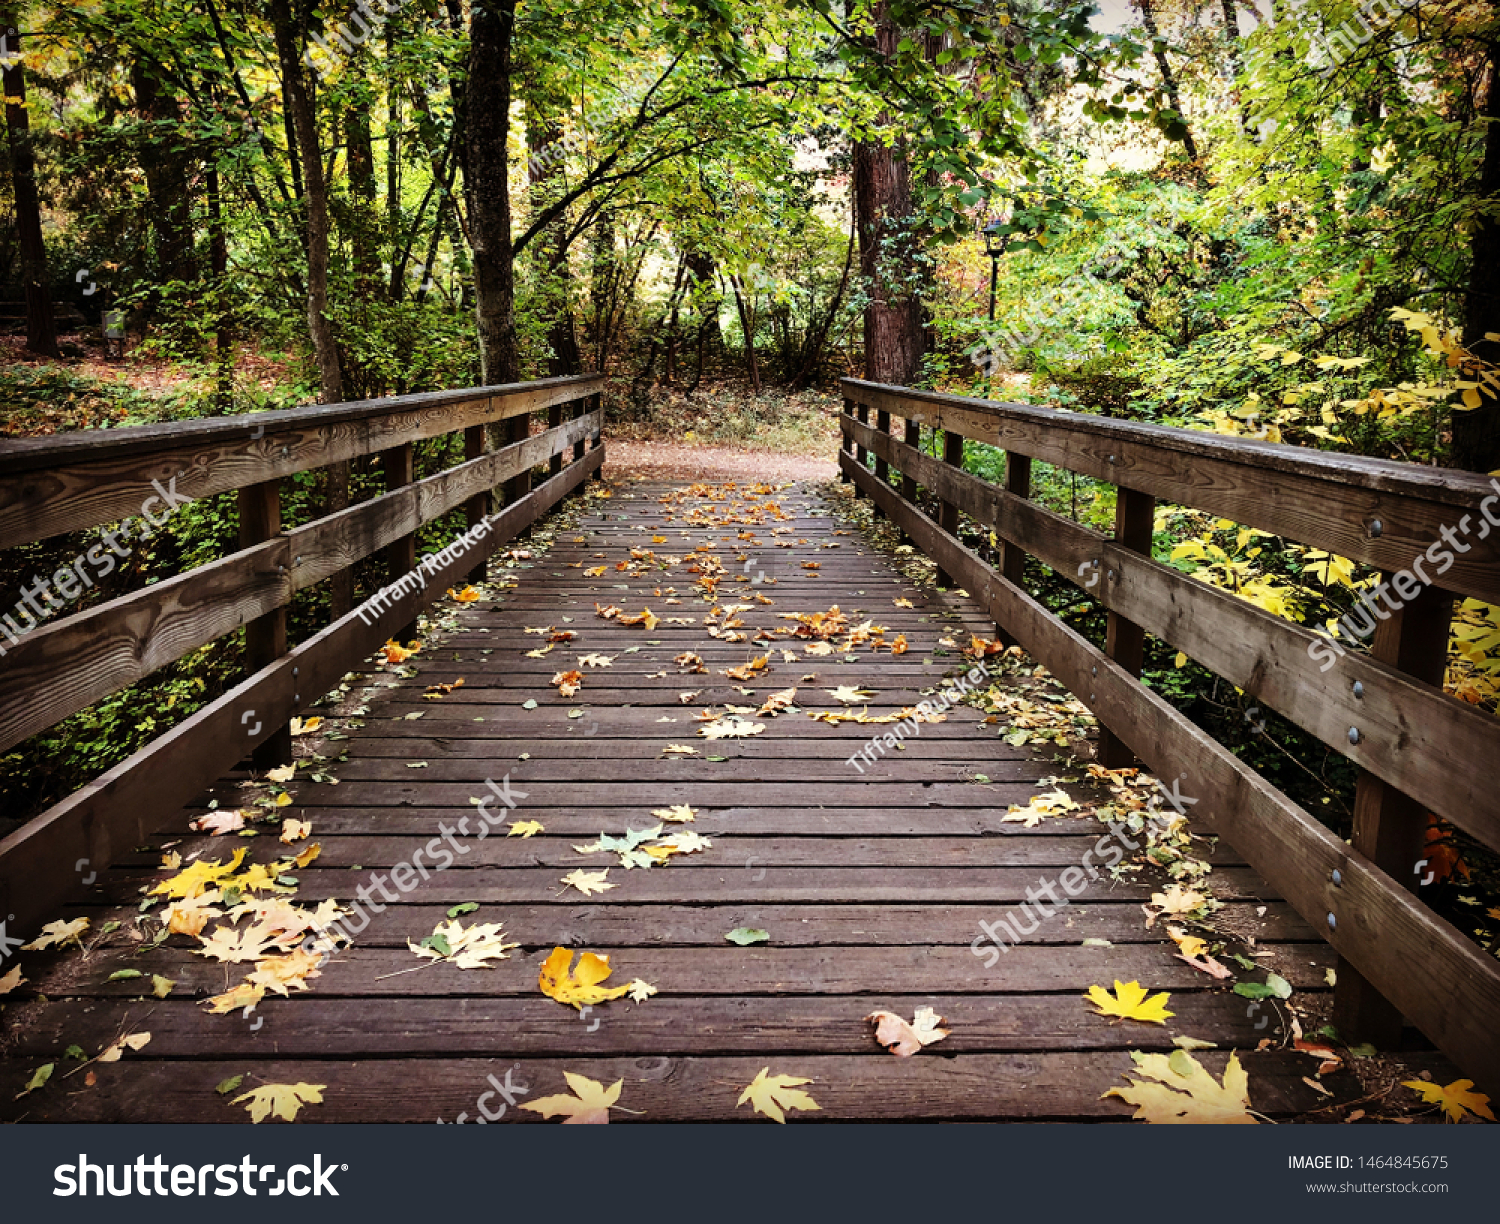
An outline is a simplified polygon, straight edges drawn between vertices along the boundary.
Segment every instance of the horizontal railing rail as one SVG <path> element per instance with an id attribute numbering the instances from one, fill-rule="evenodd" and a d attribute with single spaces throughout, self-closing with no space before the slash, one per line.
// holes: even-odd
<path id="1" fill-rule="evenodd" d="M 535 383 L 0 443 L 0 528 L 12 545 L 121 520 L 158 486 L 190 499 L 239 490 L 242 548 L 216 561 L 0 641 L 0 751 L 11 747 L 241 627 L 246 630 L 247 680 L 0 842 L 0 908 L 23 926 L 53 911 L 76 888 L 75 862 L 110 863 L 154 832 L 163 812 L 184 804 L 253 751 L 260 763 L 290 755 L 287 725 L 390 637 L 409 631 L 419 613 L 453 584 L 473 575 L 490 553 L 531 525 L 603 466 L 601 377 L 581 376 Z M 377 453 L 383 459 L 389 491 L 291 530 L 280 530 L 279 477 Z M 285 613 L 295 593 L 325 581 L 382 551 L 390 585 L 304 643 L 288 650 Z M 416 530 L 461 507 L 469 514 L 464 549 L 416 562 Z M 412 443 L 462 430 L 466 460 L 423 480 L 413 480 Z M 487 451 L 485 426 L 506 420 L 509 444 Z M 483 504 L 503 484 L 508 505 L 492 518 Z M 547 428 L 532 435 L 531 415 L 547 409 Z M 533 490 L 530 471 L 542 465 L 549 475 Z"/>
<path id="2" fill-rule="evenodd" d="M 987 605 L 998 629 L 1028 650 L 1096 713 L 1101 725 L 1101 757 L 1111 768 L 1137 757 L 1199 800 L 1191 812 L 1223 835 L 1340 953 L 1335 1015 L 1344 1031 L 1394 1044 L 1404 1014 L 1469 1073 L 1500 1088 L 1500 966 L 1416 896 L 1428 810 L 1442 816 L 1492 848 L 1500 848 L 1500 799 L 1481 764 L 1500 756 L 1500 720 L 1442 691 L 1453 592 L 1500 602 L 1500 535 L 1490 534 L 1500 494 L 1484 477 L 1018 405 L 925 393 L 845 379 L 841 471 L 952 580 Z M 1371 652 L 1336 655 L 1324 637 L 1150 558 L 1151 526 L 1157 498 L 1209 512 L 1393 572 L 1411 572 L 1446 527 L 1470 545 L 1441 576 L 1442 589 L 1423 583 L 1377 630 Z M 1146 632 L 1182 651 L 1362 767 L 1352 844 L 1346 843 L 1139 681 Z M 1094 477 L 1119 488 L 1115 536 L 1091 530 L 1028 500 L 1032 459 Z M 1109 610 L 1108 642 L 1101 650 L 1050 613 L 1021 584 L 1024 557 L 1040 560 Z M 962 470 L 963 437 L 1006 450 L 1005 488 Z M 999 567 L 987 565 L 957 538 L 961 512 L 1002 541 Z M 921 424 L 945 434 L 941 461 L 917 448 Z M 919 487 L 937 503 L 935 519 L 917 507 Z M 890 418 L 905 422 L 898 439 Z"/>

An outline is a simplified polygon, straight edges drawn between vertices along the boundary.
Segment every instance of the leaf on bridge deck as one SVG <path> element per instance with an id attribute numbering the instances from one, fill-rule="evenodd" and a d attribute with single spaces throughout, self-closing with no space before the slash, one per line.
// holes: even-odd
<path id="1" fill-rule="evenodd" d="M 85 917 L 69 921 L 57 920 L 46 924 L 37 938 L 22 946 L 22 950 L 37 951 L 56 946 L 60 947 L 70 943 L 81 947 L 81 936 L 90 927 L 90 920 Z"/>
<path id="2" fill-rule="evenodd" d="M 542 965 L 539 974 L 539 987 L 542 993 L 558 1001 L 578 1008 L 620 998 L 631 992 L 635 981 L 616 987 L 605 987 L 601 983 L 612 974 L 608 956 L 586 951 L 580 955 L 576 966 L 572 965 L 574 953 L 571 949 L 559 946 L 554 948 Z"/>
<path id="3" fill-rule="evenodd" d="M 1148 998 L 1148 990 L 1135 981 L 1123 983 L 1117 979 L 1114 984 L 1114 996 L 1098 985 L 1091 986 L 1085 997 L 1100 1009 L 1099 1014 L 1165 1025 L 1165 1020 L 1175 1014 L 1165 1009 L 1170 994 L 1162 992 Z"/>
<path id="4" fill-rule="evenodd" d="M 576 869 L 561 881 L 566 886 L 571 886 L 587 896 L 614 888 L 615 884 L 606 881 L 608 868 L 606 868 L 596 872 L 587 872 L 581 869 Z"/>
<path id="5" fill-rule="evenodd" d="M 1486 1094 L 1470 1091 L 1474 1088 L 1473 1080 L 1461 1079 L 1444 1086 L 1419 1080 L 1403 1081 L 1402 1085 L 1418 1093 L 1426 1103 L 1441 1106 L 1449 1122 L 1461 1122 L 1466 1112 L 1493 1121 L 1497 1120 L 1489 1106 L 1489 1098 Z"/>
<path id="6" fill-rule="evenodd" d="M 1101 1098 L 1116 1097 L 1136 1107 L 1135 1119 L 1160 1124 L 1185 1123 L 1256 1124 L 1258 1120 L 1249 1113 L 1248 1078 L 1235 1053 L 1231 1052 L 1221 1084 L 1185 1050 L 1179 1049 L 1168 1055 L 1131 1052 L 1137 1069 L 1130 1073 L 1141 1076 L 1126 1087 L 1111 1088 Z"/>
<path id="7" fill-rule="evenodd" d="M 252 1122 L 258 1124 L 268 1116 L 277 1117 L 289 1122 L 294 1121 L 303 1104 L 322 1104 L 322 1094 L 327 1085 L 299 1082 L 295 1084 L 266 1084 L 233 1099 L 232 1104 L 247 1102 L 246 1108 L 251 1117 Z"/>
<path id="8" fill-rule="evenodd" d="M 810 1078 L 779 1074 L 769 1077 L 769 1067 L 765 1067 L 745 1089 L 738 1100 L 737 1105 L 751 1103 L 755 1111 L 784 1124 L 785 1120 L 784 1110 L 816 1111 L 822 1109 L 811 1096 L 795 1086 L 813 1082 Z"/>
<path id="9" fill-rule="evenodd" d="M 575 1095 L 559 1094 L 520 1103 L 520 1108 L 540 1113 L 545 1119 L 561 1115 L 565 1124 L 608 1124 L 608 1110 L 614 1106 L 620 1095 L 623 1079 L 606 1088 L 601 1083 L 581 1075 L 565 1071 L 564 1076 Z"/>

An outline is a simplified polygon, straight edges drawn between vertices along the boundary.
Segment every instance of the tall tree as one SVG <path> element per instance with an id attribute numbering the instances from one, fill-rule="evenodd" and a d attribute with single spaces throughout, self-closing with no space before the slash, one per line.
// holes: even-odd
<path id="1" fill-rule="evenodd" d="M 908 386 L 918 374 L 924 350 L 923 310 L 919 295 L 913 291 L 910 276 L 917 237 L 911 186 L 911 171 L 904 151 L 894 136 L 885 139 L 871 138 L 855 143 L 853 159 L 853 204 L 858 234 L 860 275 L 867 301 L 864 313 L 864 374 L 872 381 Z M 902 34 L 894 22 L 888 0 L 875 5 L 872 47 L 886 61 L 894 58 Z"/>
<path id="2" fill-rule="evenodd" d="M 53 359 L 59 356 L 49 283 L 26 98 L 24 71 L 20 54 L 22 39 L 16 21 L 8 14 L 0 15 L 0 25 L 5 29 L 9 54 L 4 61 L 3 84 L 15 210 L 27 313 L 27 350 Z"/>
<path id="3" fill-rule="evenodd" d="M 466 158 L 465 189 L 469 212 L 469 229 L 474 265 L 477 319 L 483 381 L 489 386 L 519 381 L 522 370 L 515 321 L 515 278 L 508 154 L 516 0 L 474 0 L 470 21 L 469 70 L 465 88 L 464 109 Z"/>

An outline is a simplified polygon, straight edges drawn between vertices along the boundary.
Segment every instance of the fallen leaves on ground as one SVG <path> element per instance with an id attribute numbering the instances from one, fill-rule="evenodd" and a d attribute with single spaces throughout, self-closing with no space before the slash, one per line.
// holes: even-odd
<path id="1" fill-rule="evenodd" d="M 22 976 L 21 965 L 16 965 L 7 973 L 0 977 L 0 996 L 9 994 L 27 980 Z"/>
<path id="2" fill-rule="evenodd" d="M 581 869 L 576 869 L 561 881 L 566 886 L 571 886 L 587 896 L 614 888 L 615 884 L 607 882 L 607 873 L 609 868 L 594 872 L 588 872 Z"/>
<path id="3" fill-rule="evenodd" d="M 876 1024 L 875 1040 L 891 1053 L 899 1057 L 911 1056 L 927 1046 L 943 1039 L 949 1034 L 945 1020 L 930 1007 L 921 1007 L 915 1013 L 913 1021 L 909 1024 L 901 1017 L 891 1012 L 882 1010 L 870 1014 L 865 1019 Z"/>
<path id="4" fill-rule="evenodd" d="M 218 835 L 239 831 L 245 827 L 245 816 L 239 809 L 226 811 L 212 812 L 190 822 L 190 828 L 194 830 Z"/>
<path id="5" fill-rule="evenodd" d="M 294 819 L 286 819 L 282 823 L 279 841 L 285 844 L 289 844 L 304 839 L 309 836 L 312 830 L 311 822 Z"/>
<path id="6" fill-rule="evenodd" d="M 763 733 L 765 729 L 765 724 L 746 721 L 738 718 L 724 718 L 708 724 L 699 729 L 698 734 L 710 740 L 729 738 L 743 738 Z"/>
<path id="7" fill-rule="evenodd" d="M 389 640 L 382 649 L 387 663 L 394 664 L 402 662 L 420 650 L 420 644 L 415 642 L 409 643 L 408 647 L 403 647 L 393 640 Z"/>
<path id="8" fill-rule="evenodd" d="M 834 699 L 846 705 L 860 704 L 868 701 L 876 696 L 876 692 L 856 686 L 842 685 L 830 690 L 825 690 Z"/>
<path id="9" fill-rule="evenodd" d="M 1079 804 L 1059 788 L 1050 792 L 1033 798 L 1025 807 L 1011 806 L 1001 820 L 1005 822 L 1022 823 L 1025 828 L 1033 828 L 1040 824 L 1045 818 L 1059 816 L 1078 808 Z"/>
<path id="10" fill-rule="evenodd" d="M 757 673 L 767 670 L 770 662 L 769 655 L 762 655 L 753 658 L 745 664 L 723 670 L 721 674 L 733 679 L 747 682 L 755 678 Z"/>
<path id="11" fill-rule="evenodd" d="M 694 821 L 697 810 L 686 804 L 681 804 L 659 809 L 653 809 L 650 814 L 663 821 L 677 823 Z"/>
<path id="12" fill-rule="evenodd" d="M 558 945 L 540 967 L 539 984 L 541 992 L 551 998 L 579 1009 L 584 1005 L 591 1005 L 623 997 L 631 991 L 634 982 L 615 987 L 605 987 L 600 984 L 611 974 L 608 956 L 585 951 L 579 957 L 577 967 L 572 967 L 574 952 Z"/>
<path id="13" fill-rule="evenodd" d="M 1194 889 L 1184 888 L 1178 884 L 1173 884 L 1163 893 L 1159 892 L 1152 895 L 1149 903 L 1166 914 L 1177 916 L 1190 914 L 1204 906 L 1209 900 L 1208 896 Z"/>
<path id="14" fill-rule="evenodd" d="M 253 1123 L 258 1124 L 269 1115 L 293 1122 L 303 1104 L 320 1104 L 326 1085 L 301 1082 L 295 1084 L 267 1084 L 236 1097 L 231 1103 L 249 1102 L 246 1106 Z"/>
<path id="15" fill-rule="evenodd" d="M 692 652 L 685 652 L 675 656 L 674 661 L 684 672 L 691 674 L 706 674 L 707 670 L 705 663 L 700 656 Z"/>
<path id="16" fill-rule="evenodd" d="M 1131 1052 L 1136 1071 L 1126 1073 L 1141 1076 L 1126 1087 L 1111 1088 L 1101 1098 L 1116 1097 L 1136 1107 L 1134 1119 L 1159 1124 L 1186 1123 L 1256 1124 L 1257 1120 L 1249 1112 L 1248 1078 L 1235 1053 L 1231 1052 L 1221 1084 L 1185 1050 L 1178 1049 L 1169 1055 Z"/>
<path id="17" fill-rule="evenodd" d="M 686 745 L 672 744 L 668 744 L 663 750 L 663 755 L 693 756 L 698 754 L 698 750 L 694 747 Z"/>
<path id="18" fill-rule="evenodd" d="M 778 1123 L 785 1123 L 784 1110 L 816 1111 L 822 1109 L 811 1096 L 795 1086 L 814 1082 L 809 1078 L 780 1074 L 769 1076 L 769 1067 L 765 1067 L 744 1090 L 737 1102 L 737 1106 L 750 1102 L 755 1111 L 771 1118 Z"/>
<path id="19" fill-rule="evenodd" d="M 530 821 L 520 821 L 512 822 L 507 833 L 507 837 L 519 836 L 526 839 L 544 831 L 544 827 L 542 823 L 534 820 Z"/>
<path id="20" fill-rule="evenodd" d="M 620 1079 L 607 1088 L 598 1082 L 573 1072 L 564 1071 L 564 1077 L 575 1095 L 559 1094 L 520 1103 L 521 1108 L 539 1113 L 546 1118 L 562 1115 L 564 1124 L 604 1124 L 608 1122 L 608 1110 L 618 1101 L 623 1083 Z"/>
<path id="21" fill-rule="evenodd" d="M 1148 998 L 1148 990 L 1135 981 L 1123 984 L 1117 979 L 1114 984 L 1115 994 L 1113 998 L 1103 987 L 1092 985 L 1085 996 L 1100 1009 L 1099 1014 L 1162 1024 L 1175 1013 L 1165 1010 L 1170 994 L 1162 992 Z"/>
<path id="22" fill-rule="evenodd" d="M 450 588 L 447 593 L 454 600 L 461 603 L 472 603 L 477 601 L 482 597 L 481 592 L 471 585 L 466 585 L 462 590 L 456 591 Z"/>
<path id="23" fill-rule="evenodd" d="M 508 959 L 508 950 L 519 947 L 520 943 L 505 943 L 503 923 L 477 924 L 465 928 L 455 919 L 438 924 L 431 934 L 418 943 L 408 940 L 408 946 L 416 955 L 438 961 L 443 961 L 465 970 L 491 968 L 490 961 Z"/>
<path id="24" fill-rule="evenodd" d="M 559 694 L 565 698 L 570 698 L 580 689 L 583 683 L 583 674 L 576 669 L 564 672 L 558 672 L 552 677 L 551 684 L 559 690 Z"/>
<path id="25" fill-rule="evenodd" d="M 1445 1086 L 1418 1080 L 1403 1081 L 1403 1086 L 1412 1089 L 1428 1104 L 1440 1106 L 1450 1122 L 1459 1123 L 1467 1112 L 1494 1122 L 1495 1118 L 1489 1106 L 1489 1097 L 1485 1094 L 1471 1091 L 1474 1086 L 1472 1079 L 1459 1079 Z"/>
<path id="26" fill-rule="evenodd" d="M 772 717 L 793 707 L 795 703 L 797 687 L 791 687 L 772 694 L 765 700 L 756 712 L 760 715 Z"/>
<path id="27" fill-rule="evenodd" d="M 140 1032 L 123 1037 L 109 1046 L 92 1061 L 103 1063 L 118 1062 L 126 1050 L 138 1051 L 150 1042 L 152 1036 L 150 1032 Z"/>
<path id="28" fill-rule="evenodd" d="M 70 943 L 81 947 L 81 936 L 90 927 L 90 920 L 85 917 L 69 921 L 57 920 L 46 924 L 37 938 L 22 946 L 22 950 L 38 951 L 55 946 L 61 947 Z"/>
<path id="29" fill-rule="evenodd" d="M 580 666 L 586 666 L 592 668 L 606 668 L 611 666 L 617 656 L 607 656 L 597 653 L 590 653 L 579 657 Z"/>
<path id="30" fill-rule="evenodd" d="M 288 726 L 289 734 L 295 737 L 315 732 L 321 727 L 323 719 L 317 715 L 306 719 L 295 717 L 291 718 Z"/>
<path id="31" fill-rule="evenodd" d="M 725 939 L 740 946 L 745 946 L 756 943 L 769 942 L 769 934 L 765 929 L 739 927 L 725 934 Z"/>

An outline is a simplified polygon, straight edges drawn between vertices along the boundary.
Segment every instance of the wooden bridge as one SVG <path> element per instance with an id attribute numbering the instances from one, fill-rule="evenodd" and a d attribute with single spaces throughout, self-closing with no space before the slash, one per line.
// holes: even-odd
<path id="1" fill-rule="evenodd" d="M 1453 593 L 1500 604 L 1499 538 L 1487 532 L 1379 626 L 1372 648 L 1320 671 L 1312 633 L 1149 558 L 1157 501 L 1196 507 L 1396 574 L 1451 528 L 1484 522 L 1489 485 L 1479 477 L 847 380 L 841 494 L 812 487 L 602 485 L 601 378 L 587 377 L 0 444 L 0 548 L 138 516 L 144 500 L 238 494 L 239 551 L 0 644 L 0 736 L 6 749 L 244 626 L 246 680 L 0 843 L 0 916 L 7 916 L 0 1089 L 4 1117 L 27 1120 L 244 1121 L 243 1092 L 271 1083 L 321 1086 L 299 1121 L 538 1119 L 525 1102 L 568 1091 L 564 1071 L 620 1087 L 615 1121 L 752 1117 L 740 1096 L 762 1070 L 798 1078 L 819 1108 L 791 1118 L 1124 1119 L 1131 1054 L 1189 1048 L 1217 1076 L 1235 1050 L 1259 1115 L 1313 1116 L 1363 1095 L 1347 1064 L 1292 1048 L 1331 1014 L 1343 1039 L 1399 1048 L 1405 1019 L 1441 1052 L 1411 1059 L 1500 1088 L 1500 965 L 1424 905 L 1414 873 L 1429 811 L 1500 848 L 1500 799 L 1485 767 L 1500 746 L 1494 718 L 1440 691 Z M 1161 637 L 1361 767 L 1353 844 L 1345 843 L 1138 681 L 1146 633 Z M 295 474 L 378 454 L 389 492 L 295 529 L 281 530 L 280 484 Z M 1033 459 L 1119 486 L 1117 528 L 1106 538 L 1028 499 Z M 286 640 L 292 596 L 383 553 L 388 587 L 299 644 Z M 1025 592 L 1025 557 L 1047 564 L 1110 610 L 1108 644 L 1099 650 Z M 568 1006 L 540 989 L 558 948 L 606 955 L 615 997 Z M 1210 921 L 1239 980 L 1288 986 L 1248 1003 L 1183 936 L 1200 883 L 1222 903 Z M 941 569 L 939 587 L 912 582 L 853 520 L 856 494 Z M 949 1035 L 912 1057 L 891 1057 L 865 1017 L 933 1008 Z M 1103 1017 L 1084 993 L 1119 981 L 1170 993 L 1166 1024 Z M 1194 842 L 1127 771 L 1136 756 L 1188 803 Z M 462 511 L 467 545 L 418 561 L 417 528 Z M 964 437 L 1007 451 L 1003 488 L 962 471 Z M 462 436 L 464 460 L 416 481 L 413 449 Z M 960 514 L 1002 541 L 994 568 L 958 540 Z M 1180 861 L 1187 874 L 1109 871 L 1116 840 L 1129 863 Z M 428 611 L 419 652 L 383 651 Z M 924 424 L 946 441 L 941 461 L 917 449 Z M 466 968 L 461 938 L 490 926 Z M 966 687 L 987 693 L 977 708 L 951 700 Z"/>

